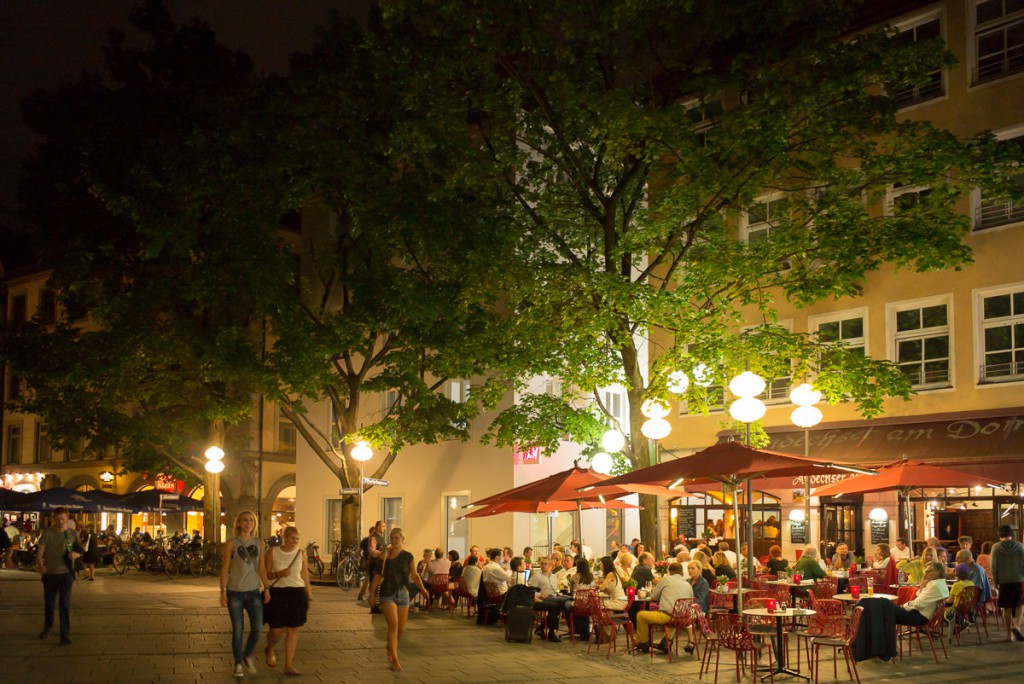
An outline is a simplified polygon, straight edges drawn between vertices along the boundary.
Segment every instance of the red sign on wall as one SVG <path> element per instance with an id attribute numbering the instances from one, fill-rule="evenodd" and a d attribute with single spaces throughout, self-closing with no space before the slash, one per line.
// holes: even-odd
<path id="1" fill-rule="evenodd" d="M 522 464 L 539 464 L 543 453 L 541 447 L 521 447 L 518 445 L 514 445 L 514 456 L 517 463 Z"/>

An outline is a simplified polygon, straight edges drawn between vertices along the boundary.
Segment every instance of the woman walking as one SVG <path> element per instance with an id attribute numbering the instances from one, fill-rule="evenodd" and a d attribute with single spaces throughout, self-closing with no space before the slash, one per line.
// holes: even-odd
<path id="1" fill-rule="evenodd" d="M 370 602 L 372 607 L 377 601 L 377 590 L 380 586 L 380 606 L 388 625 L 387 646 L 387 654 L 393 671 L 402 671 L 398 658 L 398 643 L 405 630 L 408 619 L 410 599 L 409 591 L 410 579 L 414 582 L 423 596 L 429 599 L 429 594 L 416 570 L 415 558 L 403 548 L 405 538 L 401 528 L 393 528 L 390 534 L 390 544 L 383 556 L 383 563 L 374 569 L 374 576 L 370 589 Z"/>
<path id="2" fill-rule="evenodd" d="M 80 536 L 82 545 L 85 550 L 82 560 L 85 569 L 84 573 L 86 581 L 94 581 L 95 573 L 95 564 L 100 561 L 98 545 L 98 540 L 93 531 L 92 525 L 87 525 Z"/>
<path id="3" fill-rule="evenodd" d="M 256 669 L 251 655 L 259 643 L 263 619 L 263 603 L 269 601 L 270 596 L 264 565 L 261 561 L 264 555 L 263 542 L 256 535 L 256 516 L 250 511 L 242 511 L 235 518 L 233 529 L 234 537 L 225 543 L 220 580 L 222 608 L 227 606 L 232 626 L 232 647 L 235 665 L 234 674 L 236 678 L 244 678 L 245 671 L 255 673 Z M 244 614 L 249 614 L 250 632 L 243 650 Z"/>
<path id="4" fill-rule="evenodd" d="M 269 627 L 265 652 L 266 664 L 273 669 L 277 663 L 274 647 L 285 635 L 285 658 L 284 673 L 290 675 L 302 674 L 292 666 L 297 647 L 299 628 L 305 624 L 309 602 L 313 600 L 309 578 L 306 554 L 299 547 L 299 532 L 293 525 L 283 529 L 281 545 L 269 548 L 265 556 L 265 573 L 270 583 L 270 600 L 264 611 L 264 621 Z"/>

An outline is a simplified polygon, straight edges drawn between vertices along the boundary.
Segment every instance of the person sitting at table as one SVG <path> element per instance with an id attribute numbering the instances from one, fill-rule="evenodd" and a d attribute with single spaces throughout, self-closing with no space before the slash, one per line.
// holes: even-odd
<path id="1" fill-rule="evenodd" d="M 705 615 L 707 614 L 710 593 L 710 586 L 703 575 L 703 570 L 700 562 L 696 560 L 691 560 L 686 567 L 693 596 Z"/>
<path id="2" fill-rule="evenodd" d="M 981 545 L 980 552 L 976 559 L 976 563 L 982 568 L 991 580 L 991 551 L 994 544 L 990 541 L 984 541 Z"/>
<path id="3" fill-rule="evenodd" d="M 539 589 L 535 594 L 535 603 L 534 610 L 543 610 L 547 612 L 547 640 L 554 642 L 560 642 L 557 632 L 559 621 L 559 615 L 563 610 L 565 603 L 571 601 L 570 597 L 558 595 L 557 577 L 552 573 L 550 558 L 542 557 L 539 561 L 540 568 L 532 571 L 527 585 Z M 539 627 L 536 632 L 537 636 L 544 639 L 544 627 Z"/>
<path id="4" fill-rule="evenodd" d="M 837 546 L 831 560 L 833 570 L 847 570 L 854 565 L 854 556 L 849 552 L 848 545 L 840 542 Z"/>
<path id="5" fill-rule="evenodd" d="M 910 626 L 925 626 L 932 617 L 940 601 L 944 601 L 949 596 L 949 592 L 945 579 L 945 567 L 939 562 L 929 562 L 925 567 L 921 583 L 921 588 L 916 597 L 902 606 L 897 605 L 893 607 L 895 614 L 895 623 Z"/>
<path id="6" fill-rule="evenodd" d="M 714 570 L 716 578 L 724 576 L 733 581 L 736 577 L 736 573 L 724 552 L 720 551 L 715 553 L 713 557 L 714 565 Z"/>
<path id="7" fill-rule="evenodd" d="M 608 596 L 602 600 L 602 605 L 609 610 L 623 610 L 628 603 L 626 597 L 622 581 L 618 573 L 610 556 L 605 556 L 600 559 L 602 568 L 603 580 L 599 588 L 603 592 Z"/>
<path id="8" fill-rule="evenodd" d="M 766 565 L 769 574 L 777 575 L 781 572 L 789 568 L 789 564 L 788 560 L 782 557 L 782 548 L 778 545 L 774 545 L 769 548 L 769 558 Z"/>
<path id="9" fill-rule="evenodd" d="M 750 556 L 749 551 L 749 544 L 745 542 L 741 545 L 738 561 L 738 568 L 741 574 L 747 573 L 748 568 L 747 563 Z M 764 570 L 760 565 L 757 559 L 753 559 L 755 572 L 760 572 Z"/>
<path id="10" fill-rule="evenodd" d="M 945 601 L 947 608 L 945 609 L 944 618 L 946 622 L 952 622 L 956 614 L 955 606 L 958 598 L 965 587 L 976 586 L 970 579 L 970 566 L 966 563 L 958 563 L 954 570 L 957 580 L 953 585 L 949 587 L 949 595 Z"/>
<path id="11" fill-rule="evenodd" d="M 827 578 L 826 572 L 821 566 L 818 556 L 818 550 L 813 546 L 807 546 L 804 550 L 800 558 L 794 565 L 792 571 L 801 575 L 803 579 L 818 580 Z"/>
<path id="12" fill-rule="evenodd" d="M 669 567 L 668 573 L 654 589 L 651 596 L 652 600 L 658 601 L 658 609 L 639 611 L 637 615 L 637 634 L 636 649 L 644 653 L 650 652 L 650 625 L 654 624 L 663 625 L 667 624 L 671 619 L 676 601 L 681 598 L 690 598 L 694 596 L 692 587 L 682 575 L 683 569 L 682 565 L 678 563 L 672 563 Z M 693 650 L 693 628 L 688 627 L 688 643 L 684 650 L 690 654 Z M 664 639 L 654 647 L 663 652 L 667 652 L 667 641 Z M 673 633 L 667 632 L 665 637 L 670 637 Z"/>
<path id="13" fill-rule="evenodd" d="M 501 548 L 492 548 L 487 551 L 488 562 L 483 567 L 480 581 L 482 585 L 489 582 L 497 585 L 499 593 L 503 594 L 507 592 L 511 577 L 509 573 L 503 569 L 500 563 L 502 552 Z"/>
<path id="14" fill-rule="evenodd" d="M 481 569 L 479 566 L 477 556 L 471 554 L 466 559 L 466 563 L 461 572 L 461 577 L 465 582 L 466 587 L 469 593 L 475 598 L 478 596 L 478 592 L 480 588 L 481 574 Z"/>
<path id="15" fill-rule="evenodd" d="M 678 552 L 675 558 L 676 562 L 684 565 L 691 560 L 691 556 L 689 550 L 683 550 Z"/>
<path id="16" fill-rule="evenodd" d="M 687 542 L 687 538 L 685 534 L 681 533 L 677 536 L 677 540 L 673 548 L 673 552 L 677 554 L 682 550 L 689 551 L 689 546 Z"/>
<path id="17" fill-rule="evenodd" d="M 934 547 L 929 546 L 924 549 L 920 558 L 913 558 L 909 560 L 898 563 L 897 568 L 905 573 L 908 584 L 915 585 L 920 584 L 922 578 L 927 564 L 931 563 L 938 562 L 938 556 Z"/>
<path id="18" fill-rule="evenodd" d="M 616 569 L 620 578 L 623 582 L 631 577 L 635 563 L 635 558 L 629 552 L 621 552 L 618 559 L 618 564 Z"/>
<path id="19" fill-rule="evenodd" d="M 556 566 L 554 558 L 552 558 L 552 568 L 557 577 L 559 587 L 568 589 L 571 582 L 571 578 L 576 572 L 575 564 L 572 558 L 568 556 L 561 556 Z"/>
<path id="20" fill-rule="evenodd" d="M 877 544 L 872 567 L 876 570 L 887 570 L 889 564 L 891 559 L 890 547 L 886 544 Z"/>
<path id="21" fill-rule="evenodd" d="M 692 562 L 698 562 L 701 568 L 701 574 L 707 583 L 709 587 L 716 582 L 717 577 L 714 571 L 714 567 L 710 564 L 710 552 L 707 553 L 699 551 L 692 554 Z"/>
<path id="22" fill-rule="evenodd" d="M 962 549 L 956 555 L 956 560 L 958 564 L 963 563 L 967 565 L 970 571 L 968 579 L 979 587 L 979 595 L 978 600 L 979 604 L 988 602 L 992 597 L 991 583 L 986 572 L 979 564 L 975 562 L 971 551 Z"/>
<path id="23" fill-rule="evenodd" d="M 897 538 L 894 545 L 890 549 L 890 556 L 898 563 L 904 560 L 909 560 L 913 554 L 911 549 L 907 546 L 905 538 Z"/>
<path id="24" fill-rule="evenodd" d="M 727 541 L 722 541 L 718 544 L 717 551 L 725 555 L 730 566 L 736 569 L 738 560 L 736 552 L 731 550 Z"/>
<path id="25" fill-rule="evenodd" d="M 639 558 L 635 568 L 633 570 L 631 577 L 635 582 L 638 590 L 644 589 L 649 583 L 653 585 L 658 581 L 655 577 L 653 571 L 655 560 L 653 555 L 647 552 L 643 552 Z M 640 602 L 634 602 L 629 613 L 630 620 L 636 625 L 636 616 L 640 610 L 641 606 Z"/>
<path id="26" fill-rule="evenodd" d="M 522 585 L 527 584 L 530 573 L 525 567 L 525 560 L 520 556 L 515 556 L 510 559 L 509 566 L 509 573 L 511 580 L 511 585 Z"/>

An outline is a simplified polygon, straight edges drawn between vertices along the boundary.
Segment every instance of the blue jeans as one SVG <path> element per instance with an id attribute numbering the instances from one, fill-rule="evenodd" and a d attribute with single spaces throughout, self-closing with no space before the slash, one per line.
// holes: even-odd
<path id="1" fill-rule="evenodd" d="M 60 637 L 68 638 L 70 630 L 70 617 L 71 595 L 74 579 L 73 574 L 69 572 L 61 574 L 42 574 L 42 580 L 44 591 L 44 631 L 51 631 L 54 620 L 54 608 L 59 596 L 60 612 Z"/>
<path id="2" fill-rule="evenodd" d="M 263 621 L 263 607 L 261 591 L 257 590 L 242 592 L 227 590 L 227 605 L 232 626 L 232 647 L 235 663 L 238 664 L 251 655 L 259 643 Z M 244 626 L 243 611 L 249 615 L 250 627 L 249 636 L 243 652 L 242 641 Z"/>

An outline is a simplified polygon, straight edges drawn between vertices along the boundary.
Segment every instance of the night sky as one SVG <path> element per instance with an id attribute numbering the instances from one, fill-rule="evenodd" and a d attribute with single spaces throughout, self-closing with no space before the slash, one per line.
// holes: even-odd
<path id="1" fill-rule="evenodd" d="M 77 80 L 81 70 L 99 71 L 108 27 L 129 30 L 127 17 L 131 9 L 141 3 L 137 0 L 0 0 L 0 206 L 7 208 L 13 206 L 19 160 L 32 148 L 33 136 L 21 120 L 20 101 L 39 88 L 51 90 L 64 83 Z M 331 9 L 360 18 L 365 16 L 371 0 L 166 0 L 165 5 L 178 23 L 198 17 L 209 24 L 223 45 L 249 53 L 259 70 L 278 73 L 286 71 L 288 53 L 308 50 L 314 42 L 316 26 L 325 25 Z M 8 219 L 0 214 L 0 223 L 8 223 Z"/>

